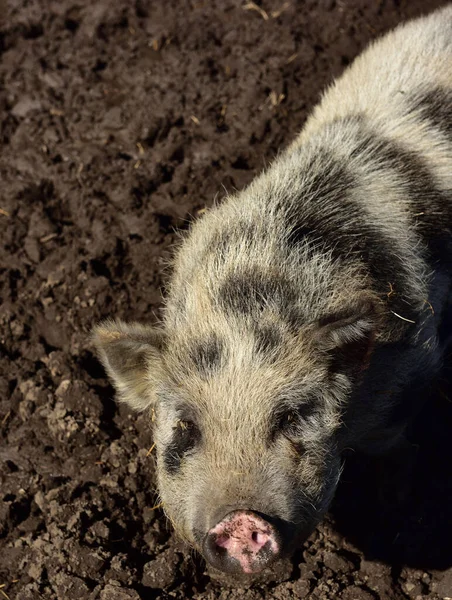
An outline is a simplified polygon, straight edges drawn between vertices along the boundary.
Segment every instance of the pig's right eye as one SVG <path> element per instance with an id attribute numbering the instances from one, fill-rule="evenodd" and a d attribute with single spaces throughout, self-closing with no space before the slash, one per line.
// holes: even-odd
<path id="1" fill-rule="evenodd" d="M 183 454 L 194 448 L 200 440 L 201 434 L 199 429 L 195 423 L 191 420 L 179 419 L 173 429 L 174 431 L 174 437 L 178 445 L 179 454 Z"/>

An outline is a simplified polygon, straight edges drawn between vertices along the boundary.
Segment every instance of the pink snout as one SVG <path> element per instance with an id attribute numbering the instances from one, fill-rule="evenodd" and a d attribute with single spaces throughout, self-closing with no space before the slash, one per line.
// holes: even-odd
<path id="1" fill-rule="evenodd" d="M 209 531 L 204 541 L 203 548 L 205 557 L 214 567 L 227 572 L 236 572 L 251 573 L 260 571 L 278 555 L 279 547 L 276 532 L 271 524 L 257 514 L 250 511 L 235 511 L 230 513 L 214 527 Z"/>

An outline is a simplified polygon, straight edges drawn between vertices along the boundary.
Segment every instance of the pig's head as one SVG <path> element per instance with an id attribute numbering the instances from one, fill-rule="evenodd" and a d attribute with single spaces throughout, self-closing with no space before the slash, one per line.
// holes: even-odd
<path id="1" fill-rule="evenodd" d="M 222 291 L 222 305 L 214 307 L 202 291 L 168 302 L 165 327 L 161 329 L 113 321 L 102 324 L 95 330 L 95 341 L 100 357 L 122 400 L 138 410 L 153 412 L 159 491 L 165 512 L 180 535 L 200 551 L 213 566 L 226 572 L 258 572 L 281 555 L 289 553 L 310 534 L 330 503 L 341 472 L 341 429 L 344 411 L 366 365 L 374 334 L 376 304 L 363 293 L 346 306 L 302 326 L 294 324 L 273 306 L 282 291 L 280 282 L 270 291 L 254 272 L 239 281 L 231 280 Z M 248 303 L 259 304 L 259 313 L 250 313 Z M 185 307 L 185 318 L 180 317 L 182 303 Z M 198 317 L 189 318 L 192 310 Z"/>

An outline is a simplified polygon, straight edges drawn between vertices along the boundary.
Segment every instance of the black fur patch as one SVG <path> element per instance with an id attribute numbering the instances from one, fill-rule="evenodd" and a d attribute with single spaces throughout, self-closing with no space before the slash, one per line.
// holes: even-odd
<path id="1" fill-rule="evenodd" d="M 294 249 L 301 245 L 308 246 L 312 251 L 327 250 L 343 255 L 340 248 L 345 219 L 348 215 L 342 213 L 341 209 L 349 191 L 354 186 L 354 181 L 351 175 L 342 164 L 337 161 L 330 152 L 325 150 L 322 155 L 317 155 L 311 162 L 303 167 L 305 174 L 304 185 L 300 192 L 300 198 L 287 198 L 277 204 L 276 211 L 280 213 L 285 222 L 288 233 L 286 242 L 289 249 Z M 330 209 L 328 216 L 321 214 L 321 209 L 327 203 Z"/>
<path id="2" fill-rule="evenodd" d="M 273 312 L 284 313 L 294 305 L 297 299 L 295 291 L 290 282 L 273 274 L 265 273 L 253 270 L 228 275 L 223 281 L 220 287 L 218 296 L 221 307 L 227 312 L 245 316 L 258 317 L 267 308 Z"/>
<path id="3" fill-rule="evenodd" d="M 420 93 L 410 98 L 410 109 L 419 111 L 422 119 L 428 121 L 436 128 L 445 134 L 448 138 L 452 140 L 452 92 L 441 88 L 436 88 L 426 93 Z"/>
<path id="4" fill-rule="evenodd" d="M 364 135 L 354 153 L 366 152 L 373 160 L 375 164 L 375 172 L 386 169 L 390 169 L 396 172 L 401 179 L 412 208 L 412 217 L 418 233 L 422 236 L 431 258 L 435 262 L 450 261 L 452 249 L 452 190 L 445 192 L 438 189 L 433 176 L 420 155 L 388 140 L 376 139 L 370 132 Z M 391 255 L 390 260 L 395 260 Z"/>
<path id="5" fill-rule="evenodd" d="M 219 369 L 222 363 L 224 354 L 224 346 L 222 342 L 214 332 L 206 339 L 196 343 L 190 352 L 190 356 L 193 362 L 196 366 L 199 372 L 206 376 L 212 374 L 215 370 Z"/>
<path id="6" fill-rule="evenodd" d="M 187 452 L 193 449 L 199 442 L 201 437 L 199 430 L 193 422 L 187 421 L 179 421 L 173 432 L 173 439 L 164 450 L 163 457 L 163 461 L 165 469 L 170 475 L 176 475 L 180 469 L 182 461 Z"/>
<path id="7" fill-rule="evenodd" d="M 255 329 L 256 352 L 265 355 L 270 355 L 280 348 L 283 341 L 281 333 L 277 327 L 273 325 L 264 325 Z"/>
<path id="8" fill-rule="evenodd" d="M 319 242 L 321 242 L 321 239 L 318 235 L 317 231 L 309 227 L 304 226 L 300 223 L 295 222 L 290 231 L 286 239 L 287 246 L 290 248 L 294 248 L 303 244 L 314 246 Z"/>
<path id="9" fill-rule="evenodd" d="M 285 221 L 287 230 L 291 232 L 300 230 L 305 232 L 302 241 L 315 252 L 329 252 L 334 261 L 358 260 L 366 266 L 381 296 L 387 296 L 391 289 L 395 290 L 390 299 L 394 311 L 412 320 L 414 314 L 410 306 L 399 294 L 405 287 L 406 276 L 403 258 L 392 252 L 391 242 L 379 228 L 377 224 L 367 219 L 362 204 L 354 199 L 350 193 L 361 183 L 353 178 L 344 162 L 338 161 L 330 151 L 325 149 L 322 154 L 318 153 L 314 162 L 306 167 L 305 185 L 300 190 L 300 198 L 289 198 L 278 207 Z M 356 140 L 356 148 L 352 155 L 355 159 L 362 153 L 367 153 L 370 147 L 379 145 L 379 140 L 370 135 Z M 290 232 L 287 244 L 297 240 Z M 380 167 L 376 156 L 376 171 Z M 309 171 L 314 172 L 311 179 Z M 342 126 L 348 127 L 345 121 Z"/>

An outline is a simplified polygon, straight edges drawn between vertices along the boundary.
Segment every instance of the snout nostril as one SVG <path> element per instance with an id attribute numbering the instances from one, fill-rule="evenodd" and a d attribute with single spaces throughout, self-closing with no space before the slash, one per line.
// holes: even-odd
<path id="1" fill-rule="evenodd" d="M 269 536 L 264 533 L 258 531 L 254 531 L 252 534 L 251 538 L 254 543 L 260 546 L 264 546 L 267 541 L 269 540 Z"/>
<path id="2" fill-rule="evenodd" d="M 217 546 L 222 549 L 225 549 L 228 544 L 229 540 L 229 536 L 225 535 L 220 535 L 216 537 L 215 542 L 216 546 Z"/>
<path id="3" fill-rule="evenodd" d="M 214 563 L 217 561 L 222 559 L 227 553 L 228 536 L 211 534 L 206 537 L 204 544 L 204 551 L 209 559 Z"/>

